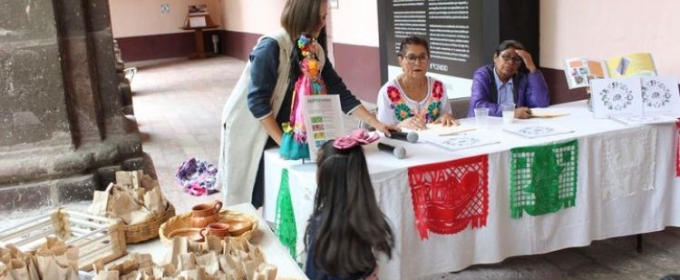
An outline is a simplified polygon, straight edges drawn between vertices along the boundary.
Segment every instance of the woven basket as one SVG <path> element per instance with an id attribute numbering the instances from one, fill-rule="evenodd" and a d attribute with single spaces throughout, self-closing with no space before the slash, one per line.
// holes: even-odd
<path id="1" fill-rule="evenodd" d="M 141 223 L 136 224 L 132 225 L 126 225 L 124 230 L 125 234 L 126 243 L 129 244 L 137 243 L 152 239 L 153 239 L 159 236 L 159 229 L 162 224 L 171 218 L 175 216 L 175 209 L 173 205 L 168 201 L 168 205 L 165 211 L 162 215 L 155 215 L 150 219 Z"/>
<path id="2" fill-rule="evenodd" d="M 251 222 L 251 228 L 239 236 L 230 236 L 229 238 L 233 239 L 238 238 L 238 239 L 243 238 L 250 240 L 258 229 L 259 221 L 257 217 L 246 213 L 224 209 L 219 212 L 220 217 L 219 222 L 227 223 L 234 220 L 246 220 Z M 174 230 L 185 228 L 190 228 L 190 221 L 192 213 L 188 212 L 172 218 L 163 223 L 158 231 L 161 241 L 168 243 L 172 243 L 172 238 L 166 237 Z"/>

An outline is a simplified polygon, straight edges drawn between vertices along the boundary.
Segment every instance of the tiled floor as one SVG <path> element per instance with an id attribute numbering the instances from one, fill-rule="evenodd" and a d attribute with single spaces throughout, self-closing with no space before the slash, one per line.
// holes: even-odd
<path id="1" fill-rule="evenodd" d="M 143 149 L 152 157 L 164 193 L 177 209 L 178 213 L 186 212 L 195 204 L 220 198 L 219 194 L 197 197 L 186 194 L 173 178 L 177 168 L 186 158 L 195 157 L 217 164 L 220 136 L 220 120 L 224 103 L 241 73 L 245 62 L 231 58 L 219 57 L 204 60 L 178 60 L 170 62 L 156 63 L 152 66 L 140 66 L 133 83 L 135 115 L 144 138 Z M 473 266 L 461 272 L 431 276 L 425 279 L 658 279 L 667 274 L 680 273 L 680 228 L 669 228 L 664 231 L 644 235 L 644 253 L 635 253 L 635 237 L 624 237 L 595 242 L 589 247 L 567 249 L 543 255 L 510 258 L 499 264 Z M 457 257 L 452 253 L 451 258 Z"/>

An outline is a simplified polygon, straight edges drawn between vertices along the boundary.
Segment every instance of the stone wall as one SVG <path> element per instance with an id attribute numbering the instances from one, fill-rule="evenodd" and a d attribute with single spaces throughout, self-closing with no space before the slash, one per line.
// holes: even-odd
<path id="1" fill-rule="evenodd" d="M 115 56 L 113 36 L 111 32 L 108 0 L 35 1 L 31 0 L 0 0 L 0 212 L 56 206 L 66 202 L 91 199 L 93 189 L 104 189 L 112 179 L 115 171 L 144 168 L 146 172 L 155 175 L 151 161 L 144 155 L 137 125 L 133 116 L 124 114 L 132 111 L 129 83 L 124 78 L 122 62 Z"/>

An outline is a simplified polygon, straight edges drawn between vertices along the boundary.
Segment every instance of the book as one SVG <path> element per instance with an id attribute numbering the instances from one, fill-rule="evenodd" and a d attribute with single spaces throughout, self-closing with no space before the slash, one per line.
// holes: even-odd
<path id="1" fill-rule="evenodd" d="M 526 138 L 530 139 L 563 134 L 569 133 L 573 133 L 573 130 L 557 126 L 551 126 L 540 124 L 530 124 L 526 125 L 519 125 L 507 126 L 502 129 L 505 131 Z"/>
<path id="2" fill-rule="evenodd" d="M 454 151 L 471 148 L 500 143 L 501 142 L 494 138 L 477 135 L 465 134 L 467 135 L 458 135 L 450 137 L 443 137 L 428 139 L 425 142 L 433 145 L 450 151 Z"/>
<path id="3" fill-rule="evenodd" d="M 587 87 L 591 84 L 590 81 L 595 79 L 638 76 L 656 76 L 657 71 L 651 54 L 640 52 L 614 57 L 604 60 L 597 60 L 584 57 L 569 58 L 564 60 L 564 70 L 569 89 Z"/>

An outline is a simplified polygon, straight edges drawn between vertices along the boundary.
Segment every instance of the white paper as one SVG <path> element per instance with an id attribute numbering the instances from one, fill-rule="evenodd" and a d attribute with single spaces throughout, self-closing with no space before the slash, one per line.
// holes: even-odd
<path id="1" fill-rule="evenodd" d="M 592 90 L 591 97 L 593 106 L 594 118 L 609 118 L 613 116 L 643 116 L 642 105 L 641 82 L 640 77 L 629 77 L 627 78 L 601 79 L 591 81 L 592 85 Z"/>
<path id="2" fill-rule="evenodd" d="M 526 138 L 536 138 L 557 135 L 561 134 L 572 133 L 573 130 L 557 126 L 551 126 L 539 124 L 532 124 L 528 125 L 517 125 L 507 126 L 503 128 L 503 130 Z"/>
<path id="3" fill-rule="evenodd" d="M 440 124 L 436 124 L 426 123 L 427 129 L 423 130 L 415 130 L 404 128 L 402 128 L 402 131 L 407 132 L 414 132 L 422 136 L 449 136 L 465 132 L 476 130 L 476 128 L 471 126 L 462 125 L 452 126 L 445 126 Z"/>
<path id="4" fill-rule="evenodd" d="M 204 16 L 193 16 L 189 18 L 190 27 L 194 28 L 197 27 L 206 27 L 206 20 Z"/>
<path id="5" fill-rule="evenodd" d="M 616 116 L 611 118 L 614 120 L 629 125 L 641 125 L 650 124 L 669 123 L 673 123 L 677 121 L 677 119 L 672 117 L 657 115 L 646 115 L 644 116 Z"/>
<path id="6" fill-rule="evenodd" d="M 344 128 L 343 115 L 338 95 L 313 95 L 304 97 L 302 106 L 308 143 L 310 152 L 310 160 L 315 161 L 320 146 L 327 141 L 342 135 Z"/>
<path id="7" fill-rule="evenodd" d="M 678 81 L 676 77 L 672 76 L 666 77 L 641 77 L 641 86 L 643 109 L 645 116 L 649 115 L 666 114 L 680 114 L 680 94 L 678 88 Z"/>
<path id="8" fill-rule="evenodd" d="M 467 134 L 465 135 L 458 135 L 450 137 L 439 137 L 425 140 L 426 142 L 434 145 L 438 147 L 453 151 L 471 148 L 499 143 L 499 141 L 494 138 L 481 135 L 475 135 Z"/>

